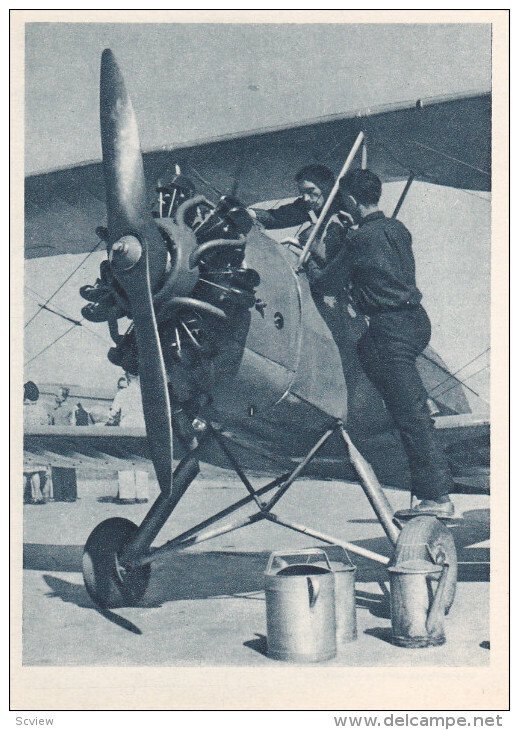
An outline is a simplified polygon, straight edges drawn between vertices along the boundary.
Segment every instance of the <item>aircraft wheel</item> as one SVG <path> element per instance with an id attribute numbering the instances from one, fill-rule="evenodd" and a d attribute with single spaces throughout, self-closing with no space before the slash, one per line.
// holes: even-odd
<path id="1" fill-rule="evenodd" d="M 445 599 L 446 613 L 448 613 L 454 601 L 456 589 L 457 575 L 457 556 L 455 544 L 452 534 L 436 517 L 423 515 L 413 518 L 405 523 L 397 542 L 393 558 L 392 564 L 397 565 L 409 560 L 421 559 L 435 562 L 440 554 L 445 555 L 445 561 L 450 565 L 445 590 Z"/>
<path id="2" fill-rule="evenodd" d="M 91 533 L 85 545 L 82 562 L 84 580 L 87 591 L 94 602 L 102 608 L 115 608 L 134 605 L 142 598 L 149 584 L 151 569 L 150 565 L 141 566 L 128 570 L 122 567 L 118 561 L 118 555 L 123 547 L 131 538 L 137 529 L 137 525 L 126 519 L 117 517 L 108 519 L 99 524 Z"/>

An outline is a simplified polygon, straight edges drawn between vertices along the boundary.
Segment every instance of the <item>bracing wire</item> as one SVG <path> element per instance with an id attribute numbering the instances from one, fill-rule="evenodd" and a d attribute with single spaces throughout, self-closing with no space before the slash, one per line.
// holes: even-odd
<path id="1" fill-rule="evenodd" d="M 209 189 L 220 197 L 224 196 L 225 193 L 213 184 L 203 177 L 195 167 L 191 164 L 188 165 L 190 171 Z"/>
<path id="2" fill-rule="evenodd" d="M 55 305 L 53 309 L 40 303 L 40 300 L 44 299 L 44 297 L 33 289 L 27 285 L 25 285 L 25 289 L 37 304 L 42 308 L 61 317 L 66 320 L 72 322 L 78 326 L 80 326 L 86 331 L 95 336 L 102 341 L 106 343 L 111 344 L 110 340 L 85 324 L 83 318 L 81 321 L 73 319 L 64 309 Z"/>
<path id="3" fill-rule="evenodd" d="M 439 388 L 453 378 L 463 370 L 484 355 L 491 349 L 488 346 L 487 348 L 465 364 L 449 376 L 436 385 L 429 391 L 429 396 L 434 397 L 432 394 L 435 390 Z"/>
<path id="4" fill-rule="evenodd" d="M 407 172 L 410 172 L 408 165 L 398 158 L 394 151 L 381 140 L 384 138 L 372 135 L 372 144 L 378 144 L 394 162 Z M 459 187 L 456 189 L 465 194 L 490 203 L 490 198 L 483 195 L 479 195 L 474 191 Z M 418 176 L 424 178 L 434 184 L 438 184 L 435 176 L 428 173 L 423 170 L 416 169 L 415 172 Z M 452 158 L 448 158 L 452 161 L 465 166 L 470 167 L 472 166 Z M 474 167 L 473 169 L 486 175 L 487 173 Z M 411 141 L 415 144 L 420 144 L 415 142 Z M 424 147 L 426 145 L 420 145 Z"/>
<path id="5" fill-rule="evenodd" d="M 453 378 L 456 382 L 456 383 L 465 387 L 471 392 L 478 397 L 481 397 L 479 393 L 467 386 L 465 382 L 449 371 L 447 367 L 443 366 L 434 359 L 425 354 L 423 351 L 419 356 L 431 363 L 441 370 L 447 375 L 449 376 L 447 379 Z M 438 396 L 434 396 L 437 398 Z"/>
<path id="6" fill-rule="evenodd" d="M 88 259 L 99 247 L 103 242 L 102 240 L 98 240 L 94 247 L 91 249 L 78 265 L 74 269 L 71 273 L 45 301 L 43 306 L 47 306 L 54 297 L 65 285 L 84 264 Z M 42 307 L 40 307 L 24 326 L 24 329 L 28 327 L 40 313 L 42 311 Z"/>
<path id="7" fill-rule="evenodd" d="M 56 343 L 63 338 L 77 326 L 77 324 L 72 324 L 69 328 L 41 350 L 29 360 L 26 364 L 27 366 L 43 354 L 52 347 Z"/>
<path id="8" fill-rule="evenodd" d="M 468 376 L 465 381 L 460 381 L 461 385 L 467 388 L 477 395 L 482 400 L 486 403 L 487 402 L 482 396 L 471 389 L 466 384 L 466 380 L 474 377 L 480 373 L 488 369 L 489 365 L 488 364 L 483 367 Z M 437 399 L 444 395 L 454 388 L 457 387 L 458 383 L 456 383 L 434 397 Z"/>

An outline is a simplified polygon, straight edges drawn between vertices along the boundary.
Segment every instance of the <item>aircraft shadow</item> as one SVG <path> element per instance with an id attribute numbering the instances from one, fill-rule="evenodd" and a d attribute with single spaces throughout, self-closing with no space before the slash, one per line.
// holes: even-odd
<path id="1" fill-rule="evenodd" d="M 44 575 L 44 579 L 51 592 L 47 594 L 50 598 L 58 597 L 65 602 L 73 603 L 79 607 L 93 609 L 106 619 L 123 629 L 137 635 L 142 635 L 142 631 L 137 626 L 127 619 L 112 611 L 98 608 L 90 598 L 84 586 L 72 583 L 57 577 L 50 575 Z"/>
<path id="2" fill-rule="evenodd" d="M 155 607 L 171 601 L 194 600 L 224 596 L 254 599 L 254 593 L 262 594 L 264 583 L 264 573 L 270 552 L 239 552 L 225 551 L 187 552 L 169 553 L 154 564 L 148 590 L 140 605 L 144 607 Z M 96 608 L 82 584 L 73 583 L 47 574 L 52 572 L 81 573 L 82 545 L 49 545 L 28 543 L 24 545 L 23 569 L 46 572 L 45 580 L 55 596 L 84 608 Z M 464 514 L 464 521 L 452 528 L 458 552 L 460 582 L 480 582 L 489 580 L 489 548 L 476 546 L 489 538 L 489 519 L 488 510 L 474 510 Z M 357 605 L 380 617 L 388 617 L 388 597 L 383 587 L 387 577 L 384 567 L 361 557 L 351 556 L 357 567 L 356 584 L 378 582 L 383 592 L 370 593 L 361 588 L 357 588 Z M 385 536 L 356 541 L 357 545 L 382 554 L 390 556 L 390 547 Z"/>
<path id="3" fill-rule="evenodd" d="M 268 656 L 268 648 L 267 637 L 262 634 L 256 633 L 255 636 L 256 638 L 248 640 L 243 642 L 243 646 L 247 647 L 260 654 L 264 656 Z"/>
<path id="4" fill-rule="evenodd" d="M 368 610 L 370 614 L 378 618 L 390 619 L 391 615 L 390 610 L 390 606 L 389 593 L 382 581 L 379 585 L 381 589 L 381 592 L 375 593 L 362 590 L 357 588 L 355 593 L 356 597 L 356 605 L 357 609 L 364 609 Z"/>
<path id="5" fill-rule="evenodd" d="M 387 643 L 393 645 L 392 636 L 392 631 L 390 627 L 374 627 L 363 630 L 365 634 L 371 636 Z"/>

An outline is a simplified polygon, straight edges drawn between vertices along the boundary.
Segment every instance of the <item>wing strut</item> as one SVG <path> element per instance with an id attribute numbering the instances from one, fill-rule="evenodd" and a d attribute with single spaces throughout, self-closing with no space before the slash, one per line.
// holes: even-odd
<path id="1" fill-rule="evenodd" d="M 415 177 L 415 172 L 411 171 L 398 201 L 393 212 L 392 217 L 394 219 L 396 219 L 401 208 L 406 198 L 410 188 Z"/>
<path id="2" fill-rule="evenodd" d="M 299 259 L 297 269 L 300 270 L 307 260 L 310 254 L 311 248 L 315 240 L 325 218 L 338 191 L 341 179 L 349 169 L 358 150 L 364 139 L 364 132 L 360 131 L 347 157 L 339 175 L 333 187 L 314 227 L 302 252 Z"/>

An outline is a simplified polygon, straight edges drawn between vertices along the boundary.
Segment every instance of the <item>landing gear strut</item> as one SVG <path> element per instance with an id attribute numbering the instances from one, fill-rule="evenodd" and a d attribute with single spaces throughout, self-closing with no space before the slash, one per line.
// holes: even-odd
<path id="1" fill-rule="evenodd" d="M 399 521 L 394 521 L 393 512 L 371 466 L 356 448 L 341 422 L 337 421 L 327 429 L 300 463 L 289 473 L 284 474 L 259 489 L 254 489 L 229 447 L 215 425 L 206 424 L 206 437 L 211 436 L 219 446 L 247 490 L 247 496 L 161 546 L 152 549 L 151 545 L 178 502 L 198 473 L 197 449 L 189 453 L 178 465 L 173 478 L 171 495 L 161 493 L 139 527 L 128 521 L 117 518 L 103 522 L 93 531 L 86 545 L 83 566 L 84 577 L 88 592 L 95 602 L 104 607 L 115 607 L 134 604 L 142 598 L 148 585 L 151 563 L 168 552 L 180 550 L 260 521 L 266 520 L 329 544 L 340 545 L 350 552 L 372 560 L 386 567 L 400 565 L 416 559 L 429 561 L 432 566 L 448 561 L 449 566 L 448 581 L 442 589 L 446 611 L 452 605 L 456 584 L 456 552 L 451 534 L 436 518 L 417 518 L 406 523 L 401 533 Z M 364 491 L 391 544 L 395 547 L 392 559 L 360 546 L 279 517 L 271 510 L 333 435 L 341 438 Z M 249 516 L 214 527 L 212 525 L 253 501 L 259 510 Z M 266 502 L 261 498 L 270 492 L 274 492 Z"/>

